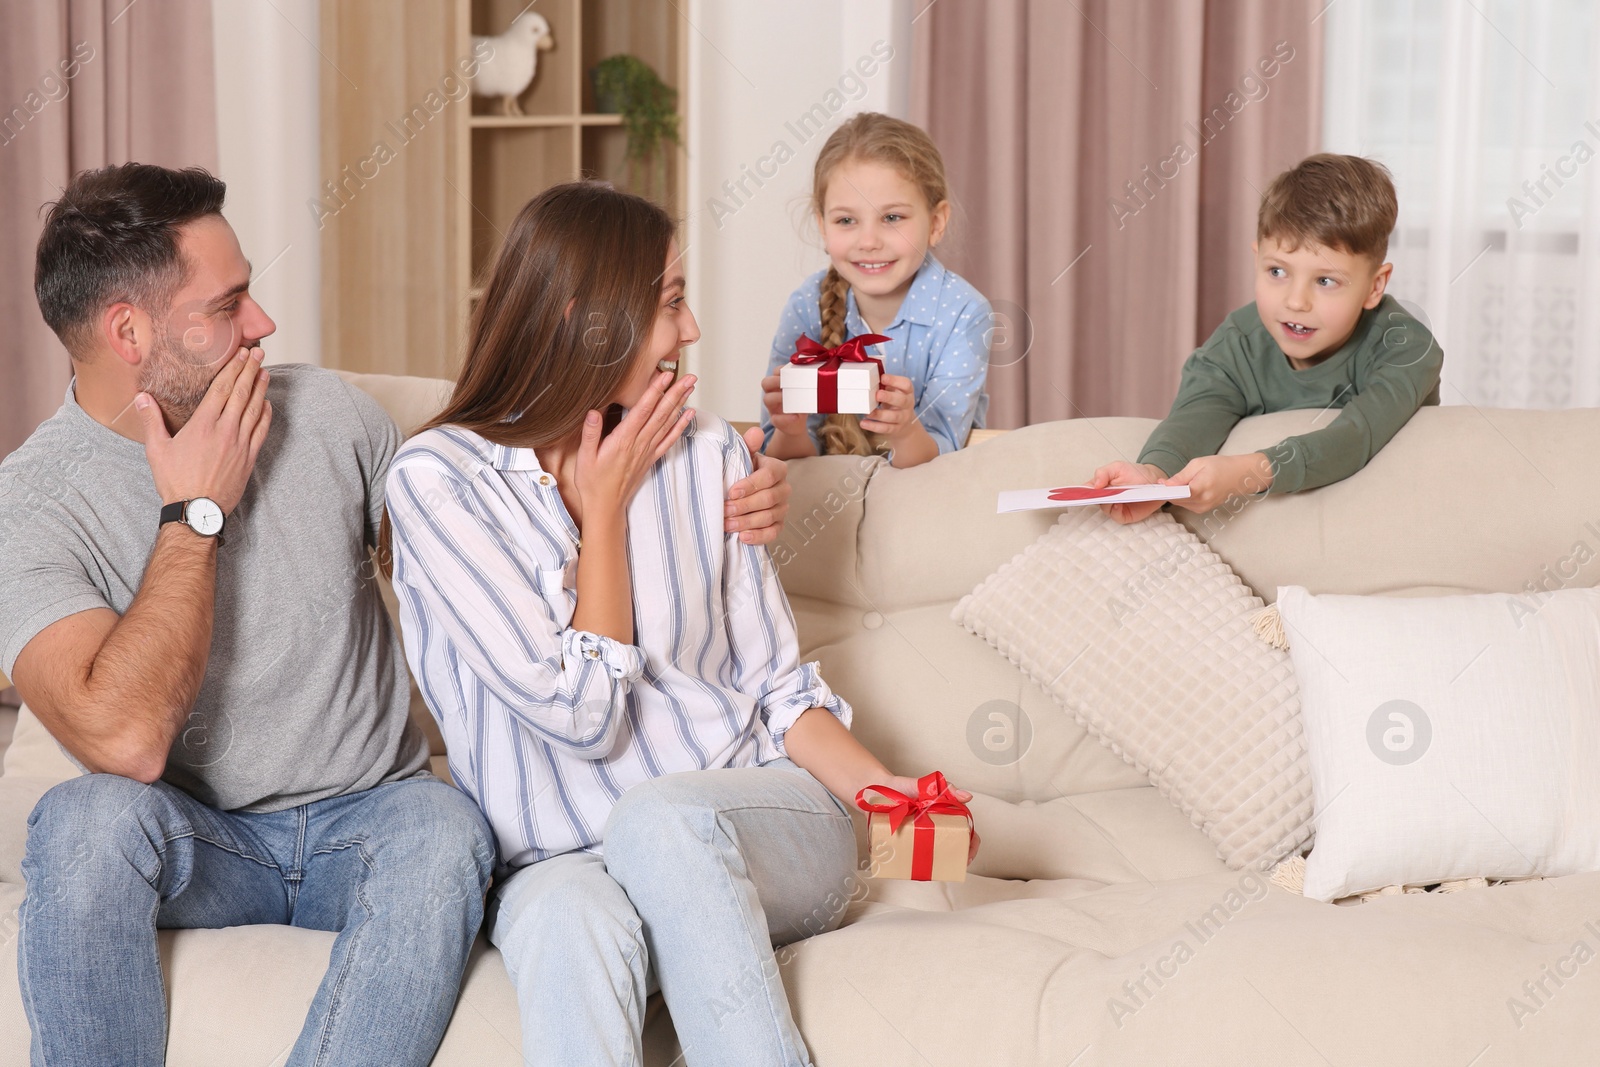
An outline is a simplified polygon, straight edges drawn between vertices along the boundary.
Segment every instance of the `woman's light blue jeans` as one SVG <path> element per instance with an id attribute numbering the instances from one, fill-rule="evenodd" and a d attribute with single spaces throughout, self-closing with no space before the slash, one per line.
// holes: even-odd
<path id="1" fill-rule="evenodd" d="M 480 925 L 494 850 L 488 826 L 471 800 L 446 783 L 425 775 L 272 813 L 222 812 L 171 786 L 98 773 L 72 779 L 46 792 L 30 817 L 18 956 L 23 1002 L 32 1028 L 32 1062 L 57 1067 L 158 1067 L 166 1061 L 167 1016 L 157 928 L 212 928 L 278 923 L 337 933 L 327 970 L 288 1065 L 426 1065 L 433 1057 L 453 1010 L 466 957 Z"/>
<path id="2" fill-rule="evenodd" d="M 837 927 L 850 900 L 861 895 L 851 821 L 843 806 L 811 775 L 784 758 L 761 767 L 686 772 L 662 776 L 625 791 L 604 830 L 604 855 L 570 852 L 521 868 L 498 887 L 491 901 L 490 938 L 500 949 L 516 989 L 522 1022 L 525 1064 L 593 1067 L 640 1064 L 645 998 L 659 986 L 690 1067 L 809 1066 L 809 1054 L 791 1016 L 773 947 Z"/>

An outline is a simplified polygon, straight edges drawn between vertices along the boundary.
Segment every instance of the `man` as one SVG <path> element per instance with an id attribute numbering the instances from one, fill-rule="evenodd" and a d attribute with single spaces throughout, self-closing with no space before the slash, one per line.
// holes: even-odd
<path id="1" fill-rule="evenodd" d="M 0 466 L 0 668 L 86 774 L 47 792 L 30 818 L 18 960 L 35 1064 L 163 1064 L 167 1021 L 155 930 L 280 922 L 339 934 L 289 1064 L 427 1064 L 450 1018 L 494 860 L 492 839 L 474 804 L 426 772 L 426 743 L 409 722 L 405 659 L 379 599 L 367 553 L 377 540 L 385 472 L 401 436 L 376 403 L 329 372 L 298 364 L 263 370 L 260 343 L 275 326 L 249 293 L 250 268 L 221 212 L 224 184 L 203 171 L 129 164 L 78 174 L 49 214 L 37 251 L 36 291 L 43 316 L 70 352 L 75 376 L 61 409 Z M 768 542 L 780 531 L 788 493 L 781 464 L 764 464 L 731 505 L 728 527 Z"/>

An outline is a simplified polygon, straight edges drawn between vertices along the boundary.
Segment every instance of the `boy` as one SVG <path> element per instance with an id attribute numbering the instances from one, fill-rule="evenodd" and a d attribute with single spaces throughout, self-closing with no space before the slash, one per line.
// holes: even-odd
<path id="1" fill-rule="evenodd" d="M 1371 160 L 1345 155 L 1317 154 L 1278 176 L 1264 193 L 1257 220 L 1255 302 L 1230 314 L 1207 342 L 1186 360 L 1179 390 L 1168 417 L 1151 433 L 1136 463 L 1113 462 L 1095 472 L 1093 486 L 1159 483 L 1191 486 L 1192 497 L 1173 503 L 1204 514 L 1234 495 L 1295 492 L 1339 481 L 1361 469 L 1423 404 L 1437 405 L 1443 353 L 1429 331 L 1384 291 L 1394 266 L 1384 261 L 1397 214 L 1396 195 L 1387 169 Z M 1248 455 L 1215 455 L 1239 419 L 1276 410 L 1341 409 L 1328 425 Z M 1103 506 L 1119 523 L 1137 522 L 1161 508 L 1161 502 Z"/>

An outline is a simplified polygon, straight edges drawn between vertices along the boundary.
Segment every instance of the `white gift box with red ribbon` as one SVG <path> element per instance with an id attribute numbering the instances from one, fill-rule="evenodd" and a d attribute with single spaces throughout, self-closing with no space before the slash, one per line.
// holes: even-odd
<path id="1" fill-rule="evenodd" d="M 882 373 L 882 361 L 864 352 L 866 345 L 888 341 L 886 336 L 865 333 L 829 349 L 803 335 L 796 341 L 796 352 L 779 372 L 783 412 L 787 414 L 837 413 L 866 415 L 878 407 L 876 396 Z"/>
<path id="2" fill-rule="evenodd" d="M 868 414 L 878 406 L 876 399 L 880 377 L 878 363 L 845 363 L 836 370 L 836 400 L 832 406 L 824 408 L 819 405 L 819 375 L 824 368 L 819 364 L 804 365 L 784 364 L 780 371 L 780 383 L 783 394 L 783 412 L 788 413 L 835 413 Z"/>

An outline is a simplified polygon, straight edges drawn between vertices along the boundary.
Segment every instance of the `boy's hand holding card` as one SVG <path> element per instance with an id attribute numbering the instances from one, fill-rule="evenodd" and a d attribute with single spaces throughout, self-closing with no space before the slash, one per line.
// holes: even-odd
<path id="1" fill-rule="evenodd" d="M 1215 455 L 1199 457 L 1189 462 L 1184 468 L 1167 480 L 1173 486 L 1188 486 L 1191 498 L 1180 506 L 1196 512 L 1207 512 L 1221 505 L 1233 496 L 1253 496 L 1267 491 L 1273 483 L 1272 465 L 1266 454 L 1257 452 L 1243 455 Z"/>
<path id="2" fill-rule="evenodd" d="M 1096 471 L 1090 482 L 1091 486 L 1100 487 L 1149 484 L 1161 483 L 1166 477 L 1165 472 L 1153 464 L 1130 463 L 1125 461 L 1119 461 L 1103 466 Z M 1140 521 L 1159 510 L 1164 505 L 1162 500 L 1138 502 L 1124 500 L 1123 502 L 1105 504 L 1103 508 L 1114 520 L 1122 524 L 1129 524 Z"/>

